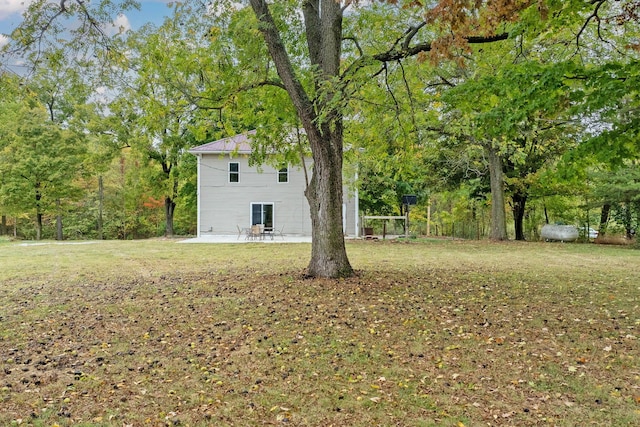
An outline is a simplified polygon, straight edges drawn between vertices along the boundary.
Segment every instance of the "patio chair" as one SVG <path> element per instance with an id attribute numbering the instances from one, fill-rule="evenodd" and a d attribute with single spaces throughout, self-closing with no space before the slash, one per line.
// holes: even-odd
<path id="1" fill-rule="evenodd" d="M 251 240 L 260 239 L 261 237 L 261 229 L 260 225 L 255 224 L 257 225 L 254 225 L 250 228 L 248 233 L 247 238 Z"/>
<path id="2" fill-rule="evenodd" d="M 273 233 L 272 236 L 280 236 L 284 241 L 284 233 L 283 235 L 284 226 L 283 226 L 278 230 L 274 228 L 272 232 Z"/>

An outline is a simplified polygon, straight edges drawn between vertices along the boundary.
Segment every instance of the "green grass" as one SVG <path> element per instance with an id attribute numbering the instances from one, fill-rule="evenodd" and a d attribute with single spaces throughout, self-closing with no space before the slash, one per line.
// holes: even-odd
<path id="1" fill-rule="evenodd" d="M 341 426 L 612 425 L 640 425 L 640 251 L 595 245 L 442 241 L 394 242 L 348 242 L 347 250 L 358 277 L 345 280 L 308 280 L 302 274 L 310 253 L 309 244 L 200 245 L 164 240 L 24 245 L 17 242 L 0 243 L 0 425 L 64 426 L 251 425 Z"/>

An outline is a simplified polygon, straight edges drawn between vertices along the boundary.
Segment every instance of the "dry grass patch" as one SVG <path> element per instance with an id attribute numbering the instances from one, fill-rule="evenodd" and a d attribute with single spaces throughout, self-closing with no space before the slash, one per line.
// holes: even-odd
<path id="1" fill-rule="evenodd" d="M 0 424 L 113 426 L 174 425 L 424 426 L 433 425 L 640 425 L 639 313 L 640 253 L 632 250 L 588 245 L 434 242 L 407 244 L 380 242 L 351 242 L 347 247 L 358 276 L 348 280 L 306 280 L 302 276 L 310 245 L 184 245 L 166 240 L 65 245 L 19 246 L 13 243 L 0 245 L 3 262 L 0 291 Z"/>

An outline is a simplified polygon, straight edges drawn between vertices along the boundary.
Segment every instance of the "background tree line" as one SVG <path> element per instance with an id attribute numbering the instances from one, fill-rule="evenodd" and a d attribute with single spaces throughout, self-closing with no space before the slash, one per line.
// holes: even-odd
<path id="1" fill-rule="evenodd" d="M 608 231 L 632 235 L 640 220 L 640 188 L 638 122 L 638 23 L 639 1 L 518 1 L 495 2 L 427 2 L 403 1 L 341 2 L 332 13 L 341 23 L 337 64 L 321 56 L 309 39 L 324 26 L 310 26 L 316 1 L 250 2 L 218 2 L 215 9 L 196 1 L 176 3 L 164 23 L 108 36 L 95 19 L 110 20 L 114 14 L 109 2 L 100 2 L 83 15 L 95 17 L 70 33 L 66 26 L 53 27 L 52 9 L 33 6 L 5 49 L 5 60 L 20 56 L 30 72 L 14 72 L 6 65 L 1 73 L 0 118 L 0 232 L 27 238 L 132 238 L 195 233 L 196 159 L 186 152 L 192 146 L 254 128 L 259 129 L 255 162 L 264 162 L 282 135 L 305 126 L 317 126 L 319 135 L 335 135 L 345 159 L 345 177 L 356 175 L 363 214 L 403 214 L 402 194 L 418 194 L 420 203 L 412 212 L 413 232 L 425 234 L 429 216 L 431 233 L 469 238 L 534 239 L 542 223 L 555 222 L 595 226 L 603 233 L 610 223 L 620 228 Z M 292 98 L 265 30 L 265 11 L 269 12 L 302 92 Z M 296 102 L 308 102 L 314 117 L 302 117 Z M 281 153 L 293 160 L 297 153 Z"/>

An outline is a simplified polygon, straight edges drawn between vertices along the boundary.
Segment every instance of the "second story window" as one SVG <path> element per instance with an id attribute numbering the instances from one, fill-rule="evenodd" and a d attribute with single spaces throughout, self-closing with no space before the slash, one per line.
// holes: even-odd
<path id="1" fill-rule="evenodd" d="M 232 183 L 238 183 L 239 181 L 239 163 L 235 162 L 230 162 L 229 165 L 229 182 Z"/>
<path id="2" fill-rule="evenodd" d="M 278 170 L 278 183 L 288 183 L 289 181 L 289 176 L 288 169 L 285 165 Z"/>

